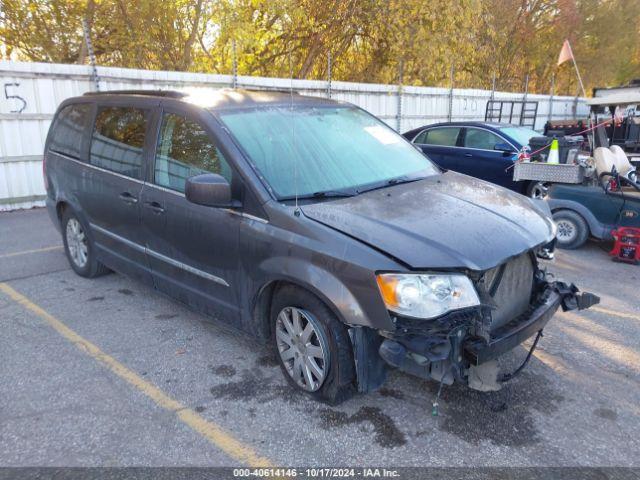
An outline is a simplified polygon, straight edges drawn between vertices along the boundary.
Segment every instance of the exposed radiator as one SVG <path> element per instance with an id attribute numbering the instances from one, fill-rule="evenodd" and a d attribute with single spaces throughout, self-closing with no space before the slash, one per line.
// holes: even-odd
<path id="1" fill-rule="evenodd" d="M 519 316 L 526 311 L 529 305 L 533 287 L 534 275 L 534 266 L 529 253 L 525 253 L 512 260 L 485 273 L 484 283 L 498 308 L 492 311 L 492 320 L 489 328 L 490 332 L 494 331 Z"/>

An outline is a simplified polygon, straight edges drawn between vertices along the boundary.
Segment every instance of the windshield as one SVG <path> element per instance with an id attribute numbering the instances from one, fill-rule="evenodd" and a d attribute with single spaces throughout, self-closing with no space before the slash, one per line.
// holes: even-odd
<path id="1" fill-rule="evenodd" d="M 502 133 L 510 137 L 521 145 L 521 146 L 528 145 L 531 138 L 541 136 L 541 134 L 532 129 L 521 127 L 505 127 L 500 129 Z"/>
<path id="2" fill-rule="evenodd" d="M 439 173 L 438 168 L 397 133 L 371 115 L 357 108 L 345 107 L 305 107 L 296 106 L 263 108 L 222 113 L 221 118 L 260 173 L 280 199 L 298 196 L 312 196 L 317 193 L 353 189 L 355 194 L 360 187 L 385 182 L 403 177 L 408 178 L 423 177 Z"/>

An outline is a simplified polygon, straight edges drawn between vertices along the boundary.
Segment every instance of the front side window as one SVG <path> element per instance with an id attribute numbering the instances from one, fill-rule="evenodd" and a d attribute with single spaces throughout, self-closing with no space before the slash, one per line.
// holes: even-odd
<path id="1" fill-rule="evenodd" d="M 49 147 L 52 151 L 70 156 L 77 159 L 81 159 L 84 137 L 87 126 L 90 120 L 91 108 L 91 104 L 85 103 L 83 104 L 75 104 L 66 106 L 60 111 L 55 120 L 52 129 L 51 139 Z"/>
<path id="2" fill-rule="evenodd" d="M 163 116 L 162 124 L 156 152 L 154 175 L 154 181 L 157 185 L 181 192 L 185 191 L 186 180 L 193 176 L 205 173 L 214 173 L 224 176 L 231 184 L 231 170 L 228 164 L 205 130 L 197 123 L 179 115 L 169 113 Z"/>
<path id="3" fill-rule="evenodd" d="M 541 134 L 532 129 L 527 128 L 523 127 L 504 127 L 499 130 L 506 135 L 512 138 L 522 146 L 529 144 L 531 138 L 541 136 Z"/>
<path id="4" fill-rule="evenodd" d="M 94 131 L 92 137 L 90 163 L 96 166 L 137 179 L 142 179 L 143 151 L 147 121 L 147 112 L 142 109 L 130 107 L 103 107 L 98 110 Z"/>
<path id="5" fill-rule="evenodd" d="M 320 192 L 356 188 L 406 176 L 425 176 L 439 173 L 438 168 L 427 158 L 397 133 L 371 115 L 357 108 L 345 107 L 274 107 L 230 111 L 221 114 L 221 118 L 255 167 L 280 199 L 313 195 Z"/>
<path id="6" fill-rule="evenodd" d="M 490 150 L 494 150 L 494 147 L 498 144 L 504 144 L 505 140 L 491 132 L 486 130 L 470 128 L 466 131 L 464 143 L 464 147 L 470 148 Z"/>

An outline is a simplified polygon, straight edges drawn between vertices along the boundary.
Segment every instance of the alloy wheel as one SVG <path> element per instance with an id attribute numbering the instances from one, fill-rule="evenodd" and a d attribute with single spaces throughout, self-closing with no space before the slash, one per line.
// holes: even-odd
<path id="1" fill-rule="evenodd" d="M 531 188 L 530 193 L 530 197 L 536 199 L 542 199 L 546 197 L 548 193 L 549 188 L 547 183 L 542 182 L 536 182 Z"/>
<path id="2" fill-rule="evenodd" d="M 317 391 L 325 381 L 329 365 L 329 352 L 319 324 L 309 312 L 295 307 L 284 307 L 278 315 L 276 322 L 276 339 L 278 351 L 286 370 L 293 380 L 303 389 L 310 392 Z"/>
<path id="3" fill-rule="evenodd" d="M 68 220 L 66 228 L 66 238 L 69 254 L 74 264 L 79 268 L 83 268 L 86 266 L 88 258 L 88 245 L 86 235 L 79 221 L 75 217 Z"/>

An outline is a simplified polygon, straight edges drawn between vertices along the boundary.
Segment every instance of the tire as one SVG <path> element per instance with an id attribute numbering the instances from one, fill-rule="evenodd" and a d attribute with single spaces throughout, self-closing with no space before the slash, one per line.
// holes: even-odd
<path id="1" fill-rule="evenodd" d="M 548 192 L 549 184 L 545 182 L 540 182 L 532 181 L 527 184 L 526 190 L 526 196 L 533 198 L 540 199 L 545 198 Z"/>
<path id="2" fill-rule="evenodd" d="M 352 396 L 355 391 L 355 368 L 350 338 L 346 327 L 321 300 L 308 291 L 294 285 L 286 285 L 276 290 L 271 309 L 271 337 L 274 350 L 282 371 L 290 385 L 316 399 L 333 405 L 343 402 Z M 293 338 L 283 320 L 289 320 L 289 326 L 294 326 L 294 315 L 298 315 L 303 336 L 297 339 Z M 309 324 L 314 332 L 305 339 Z M 315 354 L 323 354 L 322 360 L 317 356 L 309 360 L 310 355 Z M 319 381 L 318 371 L 323 371 L 323 378 Z M 315 362 L 315 369 L 311 367 L 311 360 Z M 311 376 L 311 383 L 304 371 Z"/>
<path id="3" fill-rule="evenodd" d="M 61 227 L 65 253 L 72 269 L 80 276 L 87 278 L 94 278 L 109 273 L 110 270 L 96 259 L 94 245 L 90 235 L 86 226 L 71 209 L 67 208 L 63 213 L 61 223 Z"/>
<path id="4" fill-rule="evenodd" d="M 575 249 L 579 248 L 585 244 L 589 237 L 590 231 L 587 223 L 581 215 L 574 211 L 565 209 L 557 211 L 553 213 L 553 218 L 558 229 L 557 236 L 557 247 L 563 249 Z"/>

